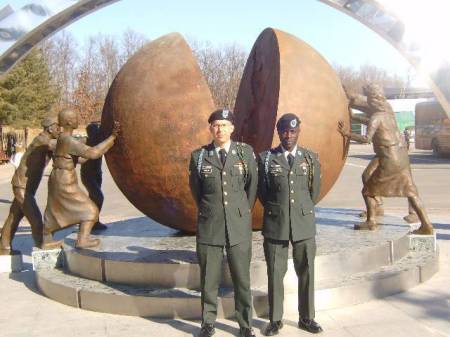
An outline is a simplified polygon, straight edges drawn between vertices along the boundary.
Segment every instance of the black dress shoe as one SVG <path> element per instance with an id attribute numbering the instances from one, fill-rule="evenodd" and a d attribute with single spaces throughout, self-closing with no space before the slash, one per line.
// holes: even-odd
<path id="1" fill-rule="evenodd" d="M 251 328 L 247 328 L 241 327 L 240 330 L 240 337 L 256 337 L 255 333 L 254 332 Z"/>
<path id="2" fill-rule="evenodd" d="M 313 319 L 306 319 L 300 318 L 298 323 L 298 327 L 311 333 L 319 333 L 323 331 L 322 327 Z"/>
<path id="3" fill-rule="evenodd" d="M 203 324 L 202 326 L 199 334 L 198 337 L 210 337 L 214 335 L 215 333 L 215 328 L 213 324 Z"/>
<path id="4" fill-rule="evenodd" d="M 282 321 L 281 320 L 279 321 L 270 322 L 267 326 L 264 331 L 264 335 L 267 336 L 273 336 L 278 334 L 280 329 L 282 329 L 283 325 Z"/>

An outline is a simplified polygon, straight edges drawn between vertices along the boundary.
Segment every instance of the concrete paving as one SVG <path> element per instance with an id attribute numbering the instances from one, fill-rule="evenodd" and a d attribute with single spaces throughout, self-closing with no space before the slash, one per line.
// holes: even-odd
<path id="1" fill-rule="evenodd" d="M 347 337 L 413 337 L 450 336 L 450 180 L 448 176 L 450 160 L 435 158 L 429 152 L 412 150 L 411 154 L 413 175 L 430 214 L 430 218 L 435 224 L 440 252 L 440 271 L 429 281 L 405 293 L 347 308 L 317 312 L 316 317 L 325 330 L 320 336 Z M 0 296 L 3 304 L 0 308 L 0 337 L 35 337 L 78 336 L 82 337 L 149 336 L 167 337 L 192 336 L 198 334 L 200 322 L 195 321 L 150 319 L 106 314 L 84 311 L 60 304 L 43 297 L 36 290 L 30 263 L 31 240 L 28 224 L 24 220 L 15 241 L 15 247 L 23 251 L 26 270 L 20 273 L 0 274 Z M 363 203 L 360 194 L 361 187 L 360 177 L 372 154 L 371 147 L 362 145 L 352 145 L 346 165 L 339 179 L 331 191 L 320 203 L 319 207 L 363 208 Z M 126 218 L 141 217 L 141 213 L 128 202 L 114 184 L 109 174 L 105 172 L 105 192 L 107 196 L 101 220 L 108 222 Z M 14 169 L 9 165 L 0 166 L 0 222 L 6 218 L 12 196 L 9 182 Z M 238 336 L 238 327 L 236 321 L 218 320 L 216 336 Z M 279 336 L 306 336 L 311 335 L 296 328 L 297 316 L 288 317 L 284 318 L 286 324 Z M 406 199 L 391 199 L 385 201 L 387 213 L 395 215 L 403 215 L 407 209 Z M 46 177 L 38 192 L 38 202 L 42 210 L 46 207 Z M 266 324 L 265 320 L 255 319 L 254 324 L 257 336 L 261 336 L 261 330 Z"/>

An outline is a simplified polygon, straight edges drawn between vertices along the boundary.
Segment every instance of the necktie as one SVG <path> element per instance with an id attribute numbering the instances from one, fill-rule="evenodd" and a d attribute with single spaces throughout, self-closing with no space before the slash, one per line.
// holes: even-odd
<path id="1" fill-rule="evenodd" d="M 290 167 L 292 168 L 294 160 L 294 157 L 290 152 L 287 157 L 288 161 Z"/>
<path id="2" fill-rule="evenodd" d="M 220 160 L 223 166 L 225 165 L 226 157 L 227 155 L 225 149 L 221 149 L 220 148 L 219 153 Z"/>

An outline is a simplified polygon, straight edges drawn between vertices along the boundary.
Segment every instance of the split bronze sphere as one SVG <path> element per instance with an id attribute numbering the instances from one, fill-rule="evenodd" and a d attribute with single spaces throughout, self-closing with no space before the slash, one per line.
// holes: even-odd
<path id="1" fill-rule="evenodd" d="M 161 224 L 195 234 L 197 211 L 188 186 L 188 168 L 191 151 L 211 141 L 208 129 L 207 118 L 215 108 L 209 89 L 193 54 L 181 35 L 175 33 L 164 36 L 151 42 L 134 55 L 122 68 L 112 84 L 106 99 L 102 117 L 102 125 L 106 132 L 111 128 L 113 119 L 121 124 L 121 134 L 115 145 L 106 155 L 107 163 L 114 180 L 124 194 L 140 211 Z M 322 183 L 321 198 L 329 191 L 341 172 L 348 149 L 336 127 L 338 120 L 349 121 L 346 97 L 337 75 L 321 55 L 303 41 L 289 34 L 273 29 L 266 29 L 259 36 L 250 54 L 244 72 L 235 106 L 236 123 L 233 139 L 246 142 L 253 146 L 257 153 L 279 144 L 275 129 L 276 120 L 282 113 L 289 112 L 298 114 L 302 121 L 300 145 L 318 153 L 322 166 Z M 261 207 L 257 207 L 254 212 L 253 229 L 261 229 Z"/>

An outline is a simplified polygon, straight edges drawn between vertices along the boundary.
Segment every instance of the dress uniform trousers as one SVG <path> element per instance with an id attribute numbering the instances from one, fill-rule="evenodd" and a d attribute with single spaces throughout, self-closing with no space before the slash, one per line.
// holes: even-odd
<path id="1" fill-rule="evenodd" d="M 269 306 L 270 308 L 269 317 L 272 322 L 281 320 L 283 316 L 284 289 L 283 282 L 284 277 L 287 271 L 288 253 L 289 241 L 282 241 L 265 238 L 264 243 L 264 252 L 267 265 L 268 279 Z M 300 317 L 308 319 L 314 318 L 315 311 L 314 304 L 314 262 L 316 251 L 316 246 L 315 237 L 299 241 L 291 242 L 293 247 L 293 260 L 295 269 L 298 279 L 298 310 Z"/>
<path id="2" fill-rule="evenodd" d="M 197 243 L 197 255 L 200 267 L 202 298 L 201 297 L 203 323 L 214 324 L 217 314 L 217 297 L 222 273 L 223 251 L 225 247 L 229 267 L 234 287 L 234 294 L 236 317 L 240 327 L 251 328 L 252 312 L 252 305 L 250 285 L 250 278 L 251 242 L 247 240 L 232 246 L 219 246 Z"/>

